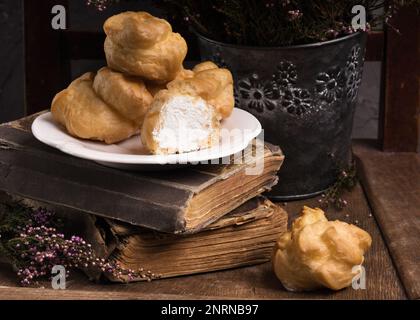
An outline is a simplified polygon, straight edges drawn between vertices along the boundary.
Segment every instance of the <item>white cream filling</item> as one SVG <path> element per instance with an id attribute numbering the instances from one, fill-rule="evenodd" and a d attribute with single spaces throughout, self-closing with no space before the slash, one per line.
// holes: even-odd
<path id="1" fill-rule="evenodd" d="M 160 122 L 156 129 L 153 132 L 153 137 L 162 149 L 168 149 L 174 152 L 182 153 L 200 149 L 203 145 L 207 147 L 207 142 L 213 133 L 212 120 L 214 110 L 203 99 L 184 95 L 179 95 L 171 98 L 163 107 L 161 111 Z"/>

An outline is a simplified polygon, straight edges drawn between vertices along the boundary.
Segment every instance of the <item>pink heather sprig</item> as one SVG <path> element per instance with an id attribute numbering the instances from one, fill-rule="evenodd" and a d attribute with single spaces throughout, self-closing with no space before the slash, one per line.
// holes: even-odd
<path id="1" fill-rule="evenodd" d="M 10 217 L 7 216 L 0 229 L 0 242 L 2 251 L 6 251 L 7 255 L 15 266 L 17 270 L 17 275 L 20 279 L 20 283 L 24 286 L 36 285 L 38 279 L 50 277 L 52 268 L 56 265 L 60 265 L 65 267 L 68 276 L 71 269 L 94 269 L 109 274 L 122 281 L 130 281 L 136 279 L 143 279 L 149 281 L 160 277 L 160 275 L 155 275 L 151 271 L 126 269 L 122 267 L 116 262 L 97 257 L 91 245 L 79 236 L 72 236 L 68 239 L 54 227 L 54 213 L 45 209 L 41 208 L 36 210 L 27 209 L 14 211 L 10 212 Z M 19 224 L 15 226 L 5 225 L 10 222 Z M 23 223 L 22 217 L 27 221 Z"/>
<path id="2" fill-rule="evenodd" d="M 383 0 L 339 0 L 333 1 L 317 0 L 181 0 L 155 0 L 152 5 L 161 8 L 171 22 L 190 27 L 208 37 L 219 41 L 242 45 L 263 46 L 282 46 L 311 43 L 339 38 L 360 31 L 352 29 L 351 24 L 354 14 L 351 9 L 357 4 L 366 7 L 367 21 L 371 24 L 366 27 L 367 31 L 382 21 L 398 32 L 396 28 L 391 25 L 390 20 L 400 8 L 408 6 L 420 12 L 420 0 L 395 0 L 390 2 Z M 86 0 L 87 4 L 103 11 L 112 5 L 123 1 L 117 0 Z M 134 2 L 139 0 L 124 0 Z M 383 13 L 377 14 L 378 11 Z"/>
<path id="3" fill-rule="evenodd" d="M 86 3 L 88 6 L 92 6 L 96 8 L 97 10 L 102 11 L 106 10 L 111 3 L 116 1 L 112 0 L 87 0 Z"/>
<path id="4" fill-rule="evenodd" d="M 50 211 L 44 208 L 39 208 L 38 210 L 34 210 L 31 214 L 31 216 L 35 225 L 49 225 L 54 215 L 53 212 Z"/>
<path id="5" fill-rule="evenodd" d="M 289 21 L 294 21 L 299 19 L 303 16 L 302 12 L 299 11 L 301 10 L 289 10 L 288 12 L 289 18 L 288 16 Z"/>

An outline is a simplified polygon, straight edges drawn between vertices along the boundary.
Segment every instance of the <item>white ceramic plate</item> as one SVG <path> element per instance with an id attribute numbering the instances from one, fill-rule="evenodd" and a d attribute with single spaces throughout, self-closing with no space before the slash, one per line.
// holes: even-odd
<path id="1" fill-rule="evenodd" d="M 108 145 L 104 143 L 80 139 L 71 136 L 59 125 L 55 123 L 50 112 L 41 115 L 33 122 L 32 131 L 35 137 L 42 142 L 63 152 L 74 156 L 95 161 L 108 166 L 121 168 L 147 170 L 166 169 L 164 165 L 168 164 L 172 165 L 181 165 L 204 162 L 229 156 L 236 153 L 240 152 L 246 148 L 252 140 L 260 134 L 262 129 L 260 122 L 251 114 L 241 109 L 235 108 L 231 116 L 222 122 L 222 137 L 219 144 L 211 148 L 198 151 L 180 154 L 166 155 L 153 155 L 149 154 L 143 145 L 139 135 L 134 136 L 124 141 L 117 144 Z"/>

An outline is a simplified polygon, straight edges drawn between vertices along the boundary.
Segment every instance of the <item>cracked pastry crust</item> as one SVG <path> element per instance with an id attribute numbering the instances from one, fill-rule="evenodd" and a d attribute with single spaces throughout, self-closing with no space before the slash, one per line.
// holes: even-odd
<path id="1" fill-rule="evenodd" d="M 212 62 L 208 61 L 199 64 L 191 71 L 189 73 L 185 73 L 167 85 L 168 89 L 172 89 L 187 94 L 200 96 L 215 108 L 218 114 L 218 119 L 223 119 L 229 117 L 231 114 L 235 105 L 233 87 L 233 78 L 231 72 L 226 69 L 220 68 Z"/>
<path id="2" fill-rule="evenodd" d="M 162 90 L 156 95 L 151 109 L 146 116 L 143 125 L 141 132 L 141 138 L 144 146 L 153 154 L 167 154 L 182 153 L 209 148 L 219 142 L 220 134 L 220 125 L 215 109 L 203 99 L 197 96 L 189 95 L 173 90 Z"/>
<path id="3" fill-rule="evenodd" d="M 276 244 L 272 262 L 275 273 L 285 288 L 291 291 L 305 291 L 325 287 L 335 290 L 339 290 L 350 285 L 354 277 L 358 272 L 354 272 L 354 267 L 363 264 L 365 253 L 371 245 L 372 240 L 369 234 L 356 226 L 340 221 L 328 221 L 321 209 L 304 207 L 302 214 L 292 225 L 292 229 L 281 237 Z"/>
<path id="4" fill-rule="evenodd" d="M 145 115 L 149 109 L 153 100 L 153 97 L 142 80 L 136 77 L 128 76 L 118 72 L 113 71 L 106 66 L 98 71 L 93 83 L 93 88 L 97 95 L 106 103 L 125 118 L 134 122 L 138 125 L 139 129 L 141 126 Z"/>
<path id="5" fill-rule="evenodd" d="M 125 12 L 111 17 L 104 23 L 104 30 L 107 36 L 104 47 L 108 65 L 112 69 L 125 73 L 141 77 L 150 81 L 161 83 L 165 83 L 174 80 L 177 75 L 182 69 L 182 64 L 186 56 L 188 48 L 186 43 L 182 36 L 177 33 L 172 32 L 172 27 L 167 21 L 155 17 L 145 12 Z"/>
<path id="6" fill-rule="evenodd" d="M 115 143 L 126 139 L 135 134 L 138 130 L 138 126 L 132 121 L 125 118 L 117 112 L 96 95 L 93 89 L 94 73 L 86 73 L 71 83 L 69 87 L 56 95 L 52 103 L 51 110 L 54 120 L 64 126 L 70 134 L 78 138 L 102 141 L 108 144 Z"/>

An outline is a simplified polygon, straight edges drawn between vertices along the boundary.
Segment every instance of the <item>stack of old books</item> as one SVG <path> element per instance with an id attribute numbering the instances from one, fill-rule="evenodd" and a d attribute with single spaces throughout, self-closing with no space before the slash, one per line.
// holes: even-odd
<path id="1" fill-rule="evenodd" d="M 51 206 L 66 218 L 66 227 L 91 242 L 97 254 L 102 257 L 112 257 L 124 267 L 132 269 L 144 268 L 160 274 L 163 278 L 232 268 L 265 262 L 270 259 L 274 244 L 280 234 L 286 231 L 287 215 L 282 209 L 260 195 L 279 182 L 277 175 L 284 158 L 279 148 L 266 143 L 262 152 L 255 152 L 255 148 L 249 148 L 239 156 L 244 161 L 238 161 L 238 154 L 227 164 L 203 164 L 176 169 L 147 172 L 128 172 L 102 166 L 93 162 L 72 157 L 48 147 L 35 140 L 30 131 L 31 118 L 0 126 L 0 190 L 16 196 Z M 257 163 L 264 165 L 258 174 L 250 173 Z"/>

